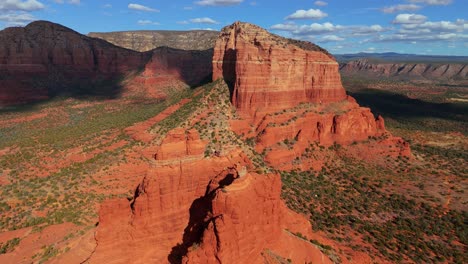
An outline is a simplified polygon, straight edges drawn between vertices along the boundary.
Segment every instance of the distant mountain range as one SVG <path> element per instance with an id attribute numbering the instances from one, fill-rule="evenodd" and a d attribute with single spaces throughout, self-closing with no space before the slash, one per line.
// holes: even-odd
<path id="1" fill-rule="evenodd" d="M 341 63 L 347 62 L 360 59 L 366 59 L 377 62 L 381 61 L 392 62 L 418 63 L 457 63 L 468 64 L 468 56 L 455 56 L 433 55 L 404 54 L 392 52 L 388 52 L 386 53 L 366 53 L 344 54 L 334 54 L 335 58 Z"/>

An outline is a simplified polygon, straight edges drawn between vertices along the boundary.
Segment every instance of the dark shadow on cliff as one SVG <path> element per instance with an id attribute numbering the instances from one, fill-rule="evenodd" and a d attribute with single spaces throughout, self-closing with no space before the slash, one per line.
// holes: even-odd
<path id="1" fill-rule="evenodd" d="M 202 236 L 210 221 L 210 215 L 212 211 L 212 201 L 217 190 L 232 183 L 235 178 L 234 174 L 228 173 L 223 179 L 218 182 L 218 187 L 210 191 L 208 184 L 206 194 L 193 202 L 189 210 L 190 215 L 188 224 L 184 231 L 182 244 L 179 244 L 173 247 L 168 257 L 168 261 L 172 264 L 177 264 L 181 263 L 183 256 L 187 255 L 189 248 L 201 242 Z"/>
<path id="2" fill-rule="evenodd" d="M 152 55 L 152 60 L 157 60 L 159 63 L 158 67 L 166 68 L 170 72 L 177 72 L 182 81 L 187 84 L 191 88 L 195 88 L 208 83 L 212 81 L 212 71 L 213 73 L 212 61 L 214 50 L 213 48 L 205 50 L 189 50 L 177 49 L 165 46 L 148 51 Z M 146 67 L 151 67 L 151 60 Z"/>
<path id="3" fill-rule="evenodd" d="M 233 49 L 228 49 L 225 53 L 223 59 L 223 63 L 222 67 L 223 73 L 223 77 L 225 81 L 229 88 L 230 94 L 231 103 L 234 95 L 234 86 L 237 78 L 236 65 L 237 51 Z"/>
<path id="4" fill-rule="evenodd" d="M 456 130 L 467 134 L 467 129 L 466 124 L 468 121 L 466 114 L 468 111 L 468 105 L 461 103 L 439 103 L 429 102 L 417 99 L 408 98 L 407 96 L 386 91 L 371 89 L 364 89 L 352 92 L 347 92 L 356 99 L 361 106 L 369 107 L 375 115 L 382 115 L 384 118 L 397 120 L 401 124 L 417 129 L 430 129 L 434 131 L 451 131 Z M 452 125 L 448 126 L 440 125 L 440 120 L 448 121 Z"/>

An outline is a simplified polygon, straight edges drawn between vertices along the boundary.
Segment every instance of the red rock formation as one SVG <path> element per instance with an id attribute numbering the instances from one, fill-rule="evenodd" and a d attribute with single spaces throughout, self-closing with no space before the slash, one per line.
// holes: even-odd
<path id="1" fill-rule="evenodd" d="M 250 163 L 246 156 L 238 150 L 221 157 L 213 157 L 208 159 L 192 154 L 199 154 L 205 145 L 194 131 L 183 131 L 178 129 L 169 133 L 158 151 L 158 160 L 156 165 L 148 171 L 146 176 L 135 192 L 134 200 L 130 202 L 125 199 L 118 199 L 107 201 L 101 206 L 99 226 L 96 237 L 98 246 L 91 258 L 91 263 L 163 263 L 168 262 L 168 258 L 180 260 L 184 252 L 183 248 L 187 240 L 194 239 L 188 237 L 194 227 L 197 231 L 201 226 L 191 226 L 195 224 L 199 225 L 202 221 L 197 214 L 204 205 L 200 199 L 204 196 L 210 180 L 232 166 L 245 166 Z M 185 140 L 180 144 L 176 141 L 177 137 Z M 174 150 L 173 154 L 170 149 Z"/>
<path id="2" fill-rule="evenodd" d="M 63 26 L 54 23 L 43 21 L 35 21 L 24 27 L 6 28 L 0 32 L 0 73 L 2 77 L 0 81 L 0 105 L 5 105 L 29 102 L 43 99 L 60 94 L 120 96 L 123 91 L 127 94 L 136 94 L 154 98 L 164 98 L 166 93 L 165 88 L 195 86 L 210 78 L 212 71 L 211 62 L 212 50 L 200 51 L 188 51 L 165 48 L 159 48 L 153 51 L 142 53 L 118 47 L 100 39 L 90 38 Z M 126 81 L 124 86 L 120 81 L 130 73 L 140 71 L 145 70 L 134 78 Z"/>
<path id="3" fill-rule="evenodd" d="M 178 159 L 186 157 L 197 156 L 203 155 L 206 147 L 206 142 L 202 141 L 199 136 L 198 132 L 194 130 L 185 131 L 182 127 L 178 129 L 175 129 L 169 132 L 156 152 L 154 156 L 156 160 L 163 160 Z"/>
<path id="4" fill-rule="evenodd" d="M 338 64 L 333 57 L 317 46 L 310 43 L 290 40 L 271 34 L 259 27 L 246 23 L 237 22 L 232 25 L 224 28 L 216 43 L 213 60 L 213 80 L 224 78 L 227 83 L 233 87 L 232 102 L 241 113 L 247 113 L 252 116 L 257 112 L 270 112 L 292 107 L 302 102 L 331 102 L 343 100 L 346 96 L 338 72 Z"/>
<path id="5" fill-rule="evenodd" d="M 381 116 L 376 120 L 368 108 L 360 107 L 352 97 L 346 95 L 342 86 L 337 63 L 334 58 L 321 48 L 310 43 L 286 39 L 269 33 L 263 29 L 247 23 L 236 22 L 232 25 L 224 28 L 216 43 L 213 60 L 213 79 L 223 78 L 232 89 L 232 102 L 243 118 L 249 120 L 254 128 L 249 131 L 249 126 L 244 123 L 235 121 L 231 122 L 234 131 L 247 137 L 256 137 L 256 151 L 261 152 L 267 148 L 266 161 L 280 169 L 298 168 L 292 165 L 293 160 L 299 158 L 310 145 L 317 143 L 327 146 L 337 143 L 346 144 L 366 140 L 370 137 L 377 137 L 387 133 Z M 281 142 L 293 142 L 295 146 L 283 147 Z"/>
<path id="6" fill-rule="evenodd" d="M 265 263 L 265 256 L 261 253 L 272 252 L 286 259 L 291 259 L 293 263 L 332 263 L 329 259 L 308 241 L 300 239 L 290 232 L 305 232 L 300 229 L 301 225 L 295 225 L 298 220 L 292 216 L 280 198 L 281 182 L 279 175 L 261 175 L 253 173 L 248 173 L 234 179 L 233 183 L 226 186 L 212 183 L 208 192 L 212 195 L 210 210 L 208 214 L 208 223 L 203 233 L 200 244 L 193 245 L 189 250 L 188 255 L 183 259 L 183 263 Z M 300 221 L 304 218 L 296 216 Z M 307 223 L 309 230 L 311 225 Z"/>

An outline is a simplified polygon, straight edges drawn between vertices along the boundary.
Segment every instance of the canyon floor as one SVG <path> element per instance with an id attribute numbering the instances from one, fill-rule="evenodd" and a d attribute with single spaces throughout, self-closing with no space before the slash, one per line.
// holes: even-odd
<path id="1" fill-rule="evenodd" d="M 274 170 L 264 163 L 264 153 L 255 152 L 255 142 L 238 136 L 230 131 L 214 131 L 214 127 L 228 121 L 236 113 L 229 102 L 229 90 L 218 82 L 171 95 L 165 100 L 139 98 L 113 99 L 87 98 L 58 98 L 32 105 L 1 109 L 0 121 L 0 191 L 3 198 L 0 204 L 0 263 L 61 263 L 72 259 L 86 261 L 96 247 L 94 235 L 98 221 L 99 204 L 110 198 L 123 197 L 133 200 L 137 186 L 153 160 L 154 150 L 169 131 L 185 123 L 189 115 L 195 114 L 199 121 L 194 126 L 211 149 L 240 147 L 262 172 Z M 373 162 L 355 157 L 365 155 L 367 144 L 357 142 L 347 147 L 336 144 L 330 147 L 310 146 L 310 155 L 321 157 L 322 169 L 302 172 L 282 171 L 282 196 L 289 208 L 308 217 L 313 227 L 314 237 L 306 237 L 301 233 L 293 234 L 312 242 L 337 263 L 361 263 L 360 259 L 367 255 L 383 262 L 452 263 L 467 263 L 468 227 L 467 128 L 468 96 L 467 85 L 441 85 L 404 82 L 376 81 L 344 78 L 344 86 L 360 105 L 369 107 L 385 118 L 388 130 L 410 142 L 413 158 L 381 157 Z M 284 142 L 284 148 L 289 148 L 295 142 Z M 208 157 L 219 154 L 207 151 L 204 155 Z M 380 139 L 368 138 L 369 143 Z"/>

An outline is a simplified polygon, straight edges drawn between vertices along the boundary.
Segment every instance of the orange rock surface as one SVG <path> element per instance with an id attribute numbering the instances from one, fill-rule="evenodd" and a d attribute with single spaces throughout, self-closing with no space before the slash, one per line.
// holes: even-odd
<path id="1" fill-rule="evenodd" d="M 262 253 L 266 251 L 275 253 L 287 259 L 291 259 L 293 263 L 333 263 L 323 253 L 309 242 L 298 238 L 290 232 L 304 232 L 297 223 L 303 221 L 310 227 L 306 220 L 299 216 L 291 214 L 280 198 L 281 188 L 281 180 L 278 174 L 261 175 L 253 173 L 248 173 L 244 175 L 236 175 L 231 184 L 226 186 L 222 183 L 226 178 L 221 179 L 218 184 L 211 184 L 208 193 L 211 198 L 211 208 L 207 213 L 208 220 L 200 243 L 190 248 L 187 256 L 183 258 L 183 263 L 265 263 L 265 257 Z"/>
<path id="2" fill-rule="evenodd" d="M 294 168 L 305 169 L 320 167 L 320 162 L 311 162 L 307 167 L 293 165 L 294 159 L 298 160 L 312 143 L 329 146 L 335 143 L 345 145 L 389 134 L 385 129 L 383 118 L 375 118 L 369 108 L 360 107 L 354 99 L 345 93 L 338 70 L 338 64 L 331 55 L 321 48 L 311 43 L 286 39 L 272 34 L 257 26 L 246 23 L 237 22 L 223 29 L 216 43 L 213 60 L 213 79 L 224 78 L 232 93 L 232 102 L 241 116 L 247 123 L 240 121 L 231 121 L 232 130 L 246 138 L 253 137 L 256 141 L 256 150 L 260 153 L 266 150 L 266 161 L 276 168 L 289 170 Z M 408 145 L 397 144 L 404 156 L 410 154 Z"/>
<path id="3" fill-rule="evenodd" d="M 198 210 L 194 209 L 198 206 L 197 202 L 205 193 L 210 180 L 230 166 L 250 164 L 247 158 L 241 151 L 230 152 L 227 156 L 209 158 L 184 156 L 184 150 L 190 149 L 185 154 L 196 153 L 201 146 L 206 146 L 200 141 L 193 146 L 192 142 L 196 142 L 197 135 L 190 131 L 175 130 L 171 132 L 163 142 L 169 146 L 180 136 L 187 140 L 183 147 L 174 152 L 179 154 L 172 156 L 164 156 L 164 161 L 150 169 L 145 177 L 136 190 L 134 200 L 118 199 L 107 201 L 101 206 L 99 224 L 96 236 L 98 245 L 95 252 L 90 259 L 91 263 L 163 263 L 168 262 L 168 258 L 181 258 L 180 251 L 177 246 L 183 245 L 191 224 L 198 223 L 197 218 Z M 162 147 L 162 154 L 166 148 Z"/>
<path id="4" fill-rule="evenodd" d="M 213 61 L 213 80 L 223 78 L 232 88 L 232 102 L 241 113 L 246 113 L 252 116 L 259 112 L 269 112 L 292 107 L 302 102 L 332 102 L 342 100 L 346 97 L 338 71 L 338 64 L 332 56 L 319 47 L 307 42 L 289 40 L 272 34 L 261 28 L 252 24 L 236 22 L 232 25 L 224 28 L 215 45 Z"/>

